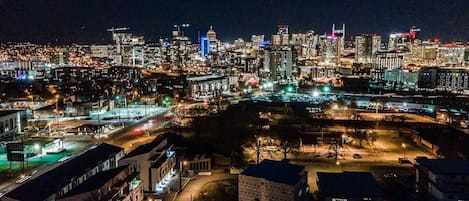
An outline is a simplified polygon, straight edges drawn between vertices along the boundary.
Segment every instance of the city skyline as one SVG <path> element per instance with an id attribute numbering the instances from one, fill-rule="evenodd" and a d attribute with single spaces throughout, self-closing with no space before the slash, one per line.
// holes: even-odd
<path id="1" fill-rule="evenodd" d="M 289 24 L 291 32 L 304 32 L 308 30 L 313 30 L 319 34 L 329 32 L 332 24 L 347 24 L 347 38 L 364 33 L 374 33 L 387 37 L 390 33 L 407 31 L 410 26 L 416 25 L 422 29 L 422 39 L 438 38 L 446 42 L 462 40 L 469 41 L 468 16 L 463 14 L 469 7 L 469 3 L 460 0 L 446 1 L 431 0 L 424 3 L 404 1 L 378 1 L 364 0 L 360 3 L 353 1 L 321 1 L 309 2 L 302 0 L 297 0 L 285 2 L 276 0 L 270 1 L 228 1 L 218 2 L 207 0 L 197 2 L 182 0 L 168 2 L 156 1 L 127 2 L 121 1 L 105 1 L 56 2 L 52 1 L 40 2 L 26 0 L 19 2 L 6 0 L 0 3 L 0 16 L 5 22 L 0 28 L 0 41 L 50 43 L 70 43 L 74 42 L 91 43 L 111 42 L 107 28 L 123 26 L 132 28 L 132 32 L 145 36 L 147 40 L 152 41 L 170 36 L 170 30 L 174 24 L 188 23 L 192 25 L 185 31 L 192 41 L 196 41 L 199 30 L 203 34 L 212 24 L 219 35 L 219 38 L 225 41 L 231 41 L 238 38 L 249 39 L 252 34 L 264 34 L 268 36 L 274 32 L 277 24 Z"/>
<path id="2" fill-rule="evenodd" d="M 88 200 L 139 201 L 318 201 L 347 200 L 388 201 L 417 200 L 457 201 L 469 199 L 469 55 L 469 0 L 341 0 L 141 0 L 137 1 L 125 0 L 0 0 L 0 129 L 0 200 L 29 201 L 65 201 Z"/>

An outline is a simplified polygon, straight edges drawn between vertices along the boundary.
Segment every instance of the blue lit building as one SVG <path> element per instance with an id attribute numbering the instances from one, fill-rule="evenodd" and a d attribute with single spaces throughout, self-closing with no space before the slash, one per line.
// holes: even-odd
<path id="1" fill-rule="evenodd" d="M 204 36 L 200 38 L 200 43 L 201 57 L 204 58 L 210 53 L 210 42 L 208 38 Z"/>

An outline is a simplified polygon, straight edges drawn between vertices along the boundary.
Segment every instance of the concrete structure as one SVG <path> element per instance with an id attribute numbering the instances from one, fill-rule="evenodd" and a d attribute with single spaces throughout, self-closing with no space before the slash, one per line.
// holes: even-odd
<path id="1" fill-rule="evenodd" d="M 212 168 L 212 161 L 211 157 L 210 157 L 205 154 L 198 154 L 193 157 L 188 158 L 185 160 L 183 164 L 184 168 L 183 167 L 184 170 L 203 171 L 211 170 Z"/>
<path id="2" fill-rule="evenodd" d="M 359 63 L 372 63 L 374 57 L 378 51 L 380 47 L 381 43 L 381 36 L 376 35 L 372 34 L 362 34 L 364 35 L 356 36 L 355 39 L 356 50 L 355 53 L 355 61 Z"/>
<path id="3" fill-rule="evenodd" d="M 384 195 L 384 193 L 380 188 L 370 172 L 349 172 L 335 173 L 317 172 L 317 182 L 318 188 L 319 200 L 324 201 L 365 201 L 363 200 L 372 201 L 380 201 Z"/>
<path id="4" fill-rule="evenodd" d="M 191 77 L 187 78 L 187 85 L 186 98 L 194 100 L 201 100 L 208 99 L 220 96 L 225 93 L 230 91 L 230 82 L 229 78 L 224 76 L 218 75 L 208 75 L 206 76 Z"/>
<path id="5" fill-rule="evenodd" d="M 25 111 L 15 110 L 7 110 L 5 111 L 0 111 L 0 139 L 1 139 L 12 136 L 17 133 L 22 131 L 22 116 L 24 112 Z"/>
<path id="6" fill-rule="evenodd" d="M 266 159 L 259 164 L 248 168 L 241 173 L 238 178 L 238 197 L 239 201 L 251 201 L 255 200 L 260 201 L 299 201 L 308 200 L 309 194 L 309 187 L 307 181 L 307 172 L 303 166 L 290 164 L 288 160 L 276 161 Z"/>
<path id="7" fill-rule="evenodd" d="M 464 160 L 442 159 L 437 159 L 417 158 L 415 167 L 416 171 L 416 183 L 418 191 L 423 195 L 428 196 L 426 200 L 447 201 L 469 200 L 469 161 Z"/>
<path id="8" fill-rule="evenodd" d="M 329 36 L 322 36 L 320 42 L 320 51 L 321 61 L 327 64 L 338 64 L 340 59 L 340 52 L 341 54 L 340 47 L 340 39 L 339 37 Z"/>
<path id="9" fill-rule="evenodd" d="M 401 52 L 395 51 L 378 51 L 375 58 L 373 64 L 371 71 L 371 76 L 374 82 L 382 82 L 384 79 L 384 72 L 387 70 L 391 70 L 395 68 L 403 67 L 403 55 Z"/>
<path id="10" fill-rule="evenodd" d="M 78 188 L 82 184 L 89 180 L 99 173 L 118 167 L 119 160 L 125 155 L 123 148 L 104 143 L 91 147 L 90 149 L 79 155 L 67 160 L 53 169 L 33 179 L 28 181 L 17 188 L 9 192 L 2 197 L 2 200 L 11 201 L 49 201 L 58 200 L 66 196 L 70 192 Z"/>
<path id="11" fill-rule="evenodd" d="M 127 155 L 121 162 L 122 165 L 129 164 L 135 167 L 139 174 L 139 176 L 143 183 L 143 191 L 151 193 L 161 193 L 168 187 L 166 181 L 175 174 L 175 169 L 177 162 L 173 142 L 182 138 L 181 136 L 173 134 L 161 134 L 151 142 L 138 147 Z"/>
<path id="12" fill-rule="evenodd" d="M 277 82 L 280 84 L 284 84 L 293 83 L 297 80 L 296 75 L 297 72 L 296 65 L 293 60 L 293 53 L 290 47 L 285 47 L 269 47 L 265 49 L 264 54 L 264 61 L 263 68 L 261 71 L 262 77 L 270 81 Z"/>

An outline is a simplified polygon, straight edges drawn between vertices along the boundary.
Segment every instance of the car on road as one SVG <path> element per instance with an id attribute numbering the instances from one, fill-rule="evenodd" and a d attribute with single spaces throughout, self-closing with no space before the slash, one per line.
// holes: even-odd
<path id="1" fill-rule="evenodd" d="M 20 184 L 23 183 L 32 177 L 29 175 L 26 176 L 21 176 L 21 178 L 14 183 Z"/>
<path id="2" fill-rule="evenodd" d="M 72 157 L 72 154 L 69 154 L 64 157 L 60 159 L 59 158 L 59 162 L 64 162 Z"/>
<path id="3" fill-rule="evenodd" d="M 363 157 L 359 154 L 353 154 L 353 158 L 355 159 L 359 159 Z"/>

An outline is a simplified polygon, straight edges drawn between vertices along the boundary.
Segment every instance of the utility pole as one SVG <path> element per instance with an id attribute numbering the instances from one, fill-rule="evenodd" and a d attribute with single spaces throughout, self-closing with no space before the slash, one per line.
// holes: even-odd
<path id="1" fill-rule="evenodd" d="M 287 159 L 287 147 L 288 141 L 286 141 L 283 143 L 284 153 L 284 159 Z"/>
<path id="2" fill-rule="evenodd" d="M 257 156 L 256 160 L 256 164 L 259 164 L 260 150 L 260 142 L 255 135 L 256 145 L 256 152 Z"/>

